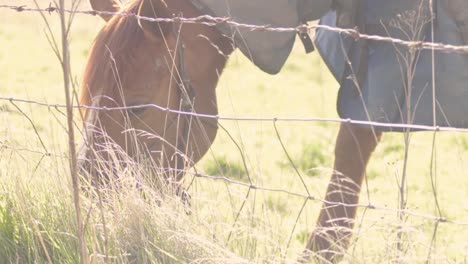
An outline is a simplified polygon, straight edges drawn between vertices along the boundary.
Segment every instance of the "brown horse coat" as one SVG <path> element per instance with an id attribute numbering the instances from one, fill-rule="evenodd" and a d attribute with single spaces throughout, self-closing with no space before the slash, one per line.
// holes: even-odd
<path id="1" fill-rule="evenodd" d="M 83 78 L 80 103 L 84 105 L 109 108 L 154 104 L 166 109 L 181 110 L 181 95 L 185 88 L 183 79 L 188 79 L 193 94 L 192 107 L 194 113 L 212 115 L 217 115 L 216 86 L 218 79 L 233 48 L 228 39 L 223 36 L 214 28 L 197 24 L 152 23 L 129 17 L 117 16 L 111 18 L 103 16 L 108 22 L 98 35 L 90 51 Z M 216 136 L 217 124 L 214 119 L 192 118 L 152 107 L 127 110 L 92 110 L 84 112 L 85 125 L 87 132 L 87 143 L 81 153 L 89 161 L 100 157 L 109 160 L 110 150 L 121 149 L 133 158 L 150 155 L 152 163 L 166 171 L 182 167 L 176 162 L 182 162 L 186 165 L 195 163 L 206 153 Z M 170 17 L 176 13 L 181 13 L 185 17 L 195 17 L 201 15 L 188 1 L 180 0 L 163 2 L 159 0 L 135 0 L 121 10 L 127 12 L 137 11 L 141 16 L 158 17 Z M 94 0 L 93 7 L 100 10 L 119 7 L 115 2 Z M 185 138 L 181 136 L 183 131 L 188 131 L 189 136 Z M 182 160 L 176 156 L 185 156 Z M 183 44 L 184 50 L 179 49 Z"/>

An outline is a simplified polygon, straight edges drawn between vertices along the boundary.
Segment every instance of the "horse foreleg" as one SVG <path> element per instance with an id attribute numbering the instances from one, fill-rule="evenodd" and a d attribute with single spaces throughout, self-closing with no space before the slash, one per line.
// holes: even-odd
<path id="1" fill-rule="evenodd" d="M 333 261 L 340 257 L 340 253 L 347 249 L 352 232 L 357 206 L 351 206 L 358 203 L 360 190 L 369 158 L 377 145 L 382 133 L 374 131 L 372 129 L 361 126 L 346 124 L 341 124 L 335 147 L 335 155 L 334 170 L 327 191 L 324 204 L 319 216 L 316 228 L 310 236 L 307 246 L 307 250 L 315 252 L 324 259 Z"/>

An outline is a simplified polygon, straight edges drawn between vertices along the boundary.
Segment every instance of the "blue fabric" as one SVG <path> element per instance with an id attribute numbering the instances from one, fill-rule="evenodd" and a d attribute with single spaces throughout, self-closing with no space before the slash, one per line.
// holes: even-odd
<path id="1" fill-rule="evenodd" d="M 468 54 L 460 54 L 435 51 L 425 50 L 413 55 L 415 59 L 411 60 L 411 52 L 407 47 L 376 41 L 355 41 L 348 36 L 319 28 L 316 35 L 315 44 L 322 57 L 341 86 L 339 91 L 337 107 L 340 117 L 355 120 L 405 124 L 432 125 L 446 126 L 468 128 Z M 369 34 L 385 36 L 407 40 L 431 41 L 431 23 L 420 23 L 420 34 L 411 34 L 416 31 L 410 29 L 416 23 L 395 23 L 417 18 L 416 14 L 421 12 L 418 0 L 368 0 L 361 11 L 365 15 L 366 27 Z M 434 21 L 434 42 L 456 45 L 465 45 L 454 21 L 445 11 L 439 1 L 437 1 L 437 17 Z M 330 12 L 321 19 L 321 24 L 335 26 L 336 16 L 335 12 Z M 406 61 L 414 61 L 413 65 L 407 65 Z M 435 84 L 433 87 L 433 64 Z M 409 74 L 413 68 L 414 74 Z"/>
<path id="2" fill-rule="evenodd" d="M 228 17 L 234 21 L 240 23 L 261 26 L 267 25 L 273 27 L 290 28 L 299 26 L 302 22 L 298 9 L 298 0 L 201 0 L 191 0 L 191 3 L 203 13 L 217 17 Z M 277 32 L 265 30 L 251 30 L 250 28 L 240 27 L 221 23 L 217 26 L 225 36 L 231 37 L 236 47 L 238 47 L 246 57 L 262 70 L 270 74 L 275 74 L 280 71 L 290 54 L 296 39 L 296 32 L 292 31 L 284 32 Z M 330 9 L 331 4 L 331 0 L 306 0 L 301 3 L 308 7 L 313 6 L 313 10 L 307 10 L 303 15 L 307 15 L 309 19 L 317 19 Z"/>

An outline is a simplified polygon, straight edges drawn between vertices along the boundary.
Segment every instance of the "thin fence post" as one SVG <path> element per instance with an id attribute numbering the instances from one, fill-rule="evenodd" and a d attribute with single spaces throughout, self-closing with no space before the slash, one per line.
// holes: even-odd
<path id="1" fill-rule="evenodd" d="M 59 0 L 59 8 L 62 48 L 62 66 L 64 85 L 66 104 L 66 110 L 68 130 L 68 137 L 70 160 L 70 170 L 73 188 L 73 199 L 75 208 L 77 229 L 78 234 L 77 235 L 79 242 L 79 247 L 81 259 L 81 263 L 88 263 L 88 258 L 84 234 L 84 226 L 82 222 L 80 199 L 80 191 L 76 152 L 73 117 L 73 107 L 71 101 L 70 90 L 70 59 L 68 37 L 69 29 L 66 22 L 65 4 L 65 0 Z"/>

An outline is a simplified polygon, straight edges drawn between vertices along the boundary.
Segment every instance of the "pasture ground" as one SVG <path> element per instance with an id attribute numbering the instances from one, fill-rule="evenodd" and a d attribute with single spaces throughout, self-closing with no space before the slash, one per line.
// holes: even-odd
<path id="1" fill-rule="evenodd" d="M 196 178 L 189 191 L 192 196 L 192 214 L 186 215 L 183 207 L 177 199 L 158 205 L 153 198 L 159 195 L 150 189 L 145 196 L 130 181 L 119 193 L 110 191 L 104 205 L 83 194 L 83 213 L 86 220 L 86 238 L 91 259 L 97 263 L 105 262 L 106 255 L 111 262 L 208 263 L 262 263 L 293 262 L 300 253 L 315 222 L 322 203 L 310 200 L 300 212 L 305 200 L 282 192 L 255 190 L 220 180 Z M 436 196 L 443 218 L 468 224 L 468 133 L 437 133 L 435 141 L 436 163 L 431 163 L 434 133 L 420 132 L 411 135 L 407 173 L 408 180 L 406 189 L 408 213 L 401 222 L 397 213 L 400 183 L 403 168 L 405 147 L 403 134 L 385 134 L 370 163 L 361 198 L 361 204 L 373 204 L 389 210 L 359 209 L 355 240 L 344 261 L 352 263 L 375 263 L 400 261 L 404 263 L 468 263 L 468 226 L 454 223 L 439 223 L 423 215 L 437 216 Z M 23 103 L 15 103 L 1 99 L 0 105 L 0 262 L 20 263 L 33 262 L 76 263 L 79 258 L 68 160 L 65 110 Z M 238 53 L 232 56 L 217 89 L 220 115 L 235 117 L 306 117 L 337 118 L 335 106 L 338 86 L 316 54 L 304 55 L 301 45 L 297 45 L 280 75 L 272 76 L 260 72 Z M 0 9 L 0 96 L 63 104 L 64 97 L 61 67 L 51 49 L 45 33 L 45 25 L 39 14 Z M 242 157 L 246 159 L 247 169 L 254 185 L 307 195 L 307 191 L 288 160 L 277 136 L 273 122 L 247 121 L 221 121 L 227 132 L 221 129 L 211 150 L 196 167 L 199 172 L 217 176 L 222 174 L 234 180 L 248 183 Z M 338 124 L 329 122 L 277 122 L 278 132 L 294 162 L 298 166 L 311 195 L 323 197 L 329 177 L 333 160 L 333 150 Z M 79 87 L 80 77 L 91 42 L 103 24 L 99 18 L 85 15 L 76 15 L 70 35 L 72 74 L 75 86 Z M 59 33 L 59 21 L 56 15 L 46 16 L 55 33 Z M 398 232 L 402 232 L 403 251 L 397 251 Z M 30 1 L 9 1 L 16 5 L 31 5 Z M 431 175 L 436 179 L 434 191 Z"/>

